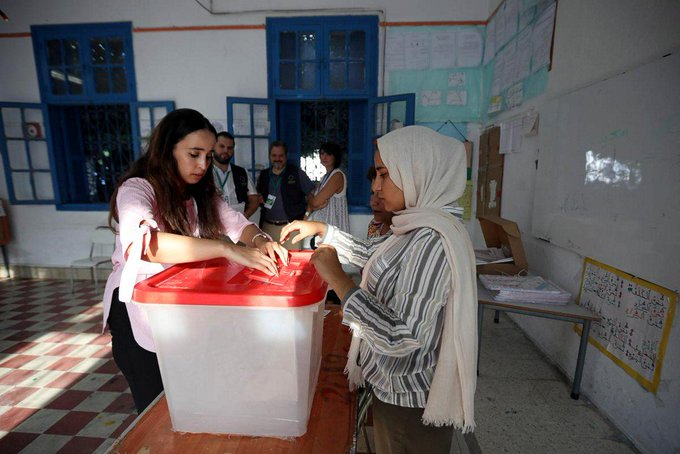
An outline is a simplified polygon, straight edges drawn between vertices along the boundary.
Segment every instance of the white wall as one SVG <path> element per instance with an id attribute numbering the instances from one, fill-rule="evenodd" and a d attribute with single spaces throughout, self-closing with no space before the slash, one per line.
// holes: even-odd
<path id="1" fill-rule="evenodd" d="M 674 50 L 680 52 L 680 3 L 675 1 L 660 1 L 650 2 L 607 0 L 561 0 L 558 5 L 553 64 L 546 93 L 511 112 L 494 119 L 495 123 L 533 107 L 540 112 L 545 101 L 594 83 L 640 65 Z M 680 321 L 676 310 L 661 376 L 661 384 L 656 395 L 645 390 L 631 377 L 592 346 L 588 349 L 581 391 L 603 411 L 617 427 L 629 436 L 641 451 L 649 453 L 670 453 L 680 451 Z M 506 155 L 503 186 L 502 216 L 519 222 L 531 270 L 555 281 L 574 294 L 578 294 L 584 257 L 531 237 L 532 204 L 536 172 L 535 161 L 541 153 L 531 150 L 536 141 L 525 143 L 526 150 L 518 154 Z M 515 320 L 551 359 L 572 379 L 575 366 L 579 339 L 571 324 L 514 315 Z M 671 257 L 658 257 L 677 269 Z M 680 289 L 680 274 L 671 288 Z"/>
<path id="2" fill-rule="evenodd" d="M 0 22 L 0 34 L 29 33 L 31 25 L 131 21 L 134 28 L 211 26 L 222 25 L 264 25 L 266 17 L 317 14 L 377 14 L 381 21 L 486 20 L 489 0 L 432 0 L 420 4 L 407 0 L 391 0 L 387 2 L 376 0 L 297 0 L 293 1 L 253 0 L 242 1 L 202 0 L 203 5 L 213 5 L 213 10 L 230 14 L 211 14 L 192 0 L 62 0 L 58 2 L 49 0 L 10 0 L 2 2 L 1 9 L 10 16 L 10 22 Z M 177 107 L 190 107 L 199 110 L 210 119 L 226 126 L 226 96 L 267 97 L 266 34 L 264 28 L 244 30 L 160 31 L 133 31 L 133 44 L 138 100 L 174 100 Z M 88 245 L 83 240 L 92 227 L 106 221 L 106 212 L 58 212 L 54 206 L 15 205 L 11 207 L 11 224 L 14 240 L 8 248 L 11 263 L 19 265 L 67 266 L 72 260 L 89 254 Z M 0 101 L 40 102 L 31 37 L 0 38 Z M 352 229 L 364 235 L 367 216 L 351 215 Z M 4 171 L 0 162 L 0 197 L 7 198 L 8 192 Z M 262 10 L 256 13 L 240 13 L 245 10 Z"/>

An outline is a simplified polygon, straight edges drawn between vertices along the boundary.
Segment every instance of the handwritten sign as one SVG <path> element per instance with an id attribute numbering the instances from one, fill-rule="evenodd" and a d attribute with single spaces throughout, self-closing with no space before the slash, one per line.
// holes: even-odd
<path id="1" fill-rule="evenodd" d="M 658 387 L 665 349 L 667 344 L 678 295 L 667 289 L 635 277 L 617 269 L 586 257 L 584 265 L 581 288 L 578 303 L 584 307 L 601 316 L 601 320 L 592 326 L 590 338 L 591 343 L 631 375 L 645 388 L 655 393 Z"/>

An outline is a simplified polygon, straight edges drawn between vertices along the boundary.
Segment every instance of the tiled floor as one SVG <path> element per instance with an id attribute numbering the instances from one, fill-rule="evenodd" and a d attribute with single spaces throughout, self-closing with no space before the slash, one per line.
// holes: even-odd
<path id="1" fill-rule="evenodd" d="M 110 335 L 101 335 L 101 311 L 100 296 L 95 295 L 93 286 L 85 281 L 77 282 L 74 294 L 70 293 L 69 281 L 12 279 L 0 281 L 0 453 L 83 453 L 104 452 L 117 436 L 131 423 L 135 416 L 134 405 L 126 383 L 111 357 Z"/>

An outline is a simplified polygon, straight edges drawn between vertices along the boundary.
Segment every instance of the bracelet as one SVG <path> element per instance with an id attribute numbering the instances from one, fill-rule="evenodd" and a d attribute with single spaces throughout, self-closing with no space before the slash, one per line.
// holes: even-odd
<path id="1" fill-rule="evenodd" d="M 263 237 L 264 239 L 268 241 L 272 241 L 271 237 L 265 233 L 263 232 L 259 232 L 252 237 L 251 242 L 252 242 L 254 246 L 256 246 L 255 239 L 259 237 Z"/>
<path id="2" fill-rule="evenodd" d="M 304 216 L 307 217 L 311 214 L 311 211 L 305 211 L 305 212 Z"/>

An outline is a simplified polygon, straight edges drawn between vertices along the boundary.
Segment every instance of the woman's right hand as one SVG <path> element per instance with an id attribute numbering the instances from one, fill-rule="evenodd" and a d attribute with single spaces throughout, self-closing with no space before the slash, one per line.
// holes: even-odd
<path id="1" fill-rule="evenodd" d="M 299 233 L 293 237 L 291 241 L 294 243 L 298 242 L 306 238 L 318 235 L 319 236 L 325 236 L 327 230 L 327 226 L 325 223 L 313 221 L 301 221 L 297 220 L 288 224 L 281 229 L 280 240 L 281 243 L 285 242 L 293 232 L 298 231 Z"/>
<path id="2" fill-rule="evenodd" d="M 246 247 L 235 245 L 228 245 L 227 252 L 224 256 L 229 260 L 248 267 L 256 269 L 270 275 L 278 276 L 278 268 L 276 262 L 270 257 L 266 255 L 256 248 Z"/>

